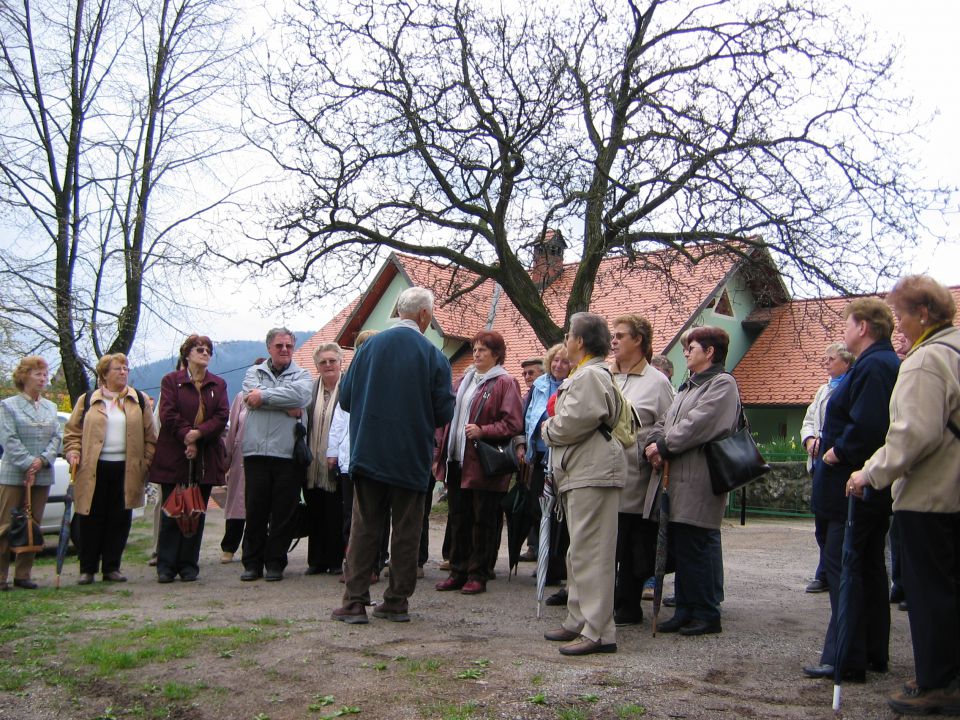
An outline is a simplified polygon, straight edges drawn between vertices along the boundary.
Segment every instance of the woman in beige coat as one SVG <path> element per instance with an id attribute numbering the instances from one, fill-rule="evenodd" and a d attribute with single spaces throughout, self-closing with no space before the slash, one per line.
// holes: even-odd
<path id="1" fill-rule="evenodd" d="M 626 483 L 621 498 L 618 519 L 617 556 L 617 574 L 615 598 L 615 622 L 617 626 L 640 624 L 643 616 L 641 605 L 644 581 L 654 574 L 656 543 L 658 529 L 656 520 L 651 518 L 658 486 L 651 478 L 651 466 L 643 456 L 647 438 L 656 423 L 664 414 L 673 400 L 674 390 L 666 376 L 649 363 L 652 356 L 652 327 L 649 321 L 637 314 L 627 314 L 614 319 L 612 345 L 614 361 L 609 368 L 623 395 L 631 404 L 640 422 L 636 443 L 624 450 L 627 461 Z"/>
<path id="2" fill-rule="evenodd" d="M 96 367 L 100 388 L 78 399 L 65 429 L 64 440 L 65 458 L 76 471 L 74 488 L 79 546 L 80 576 L 78 583 L 84 585 L 92 583 L 99 568 L 106 582 L 123 582 L 127 580 L 120 572 L 121 559 L 130 529 L 133 509 L 144 505 L 144 479 L 155 449 L 157 435 L 152 414 L 144 396 L 127 384 L 129 370 L 125 354 L 103 355 Z"/>
<path id="3" fill-rule="evenodd" d="M 960 331 L 953 324 L 957 308 L 950 291 L 927 276 L 912 276 L 902 278 L 887 297 L 897 319 L 897 328 L 910 344 L 890 399 L 890 421 L 884 443 L 849 480 L 847 490 L 859 496 L 868 484 L 877 490 L 892 486 L 894 515 L 900 530 L 903 586 L 909 601 L 908 608 L 916 677 L 887 700 L 897 714 L 960 714 Z"/>
<path id="4" fill-rule="evenodd" d="M 570 539 L 567 555 L 567 615 L 560 628 L 545 633 L 546 640 L 567 642 L 559 649 L 563 655 L 585 655 L 598 652 L 612 653 L 617 651 L 613 613 L 617 519 L 621 490 L 625 483 L 626 464 L 622 446 L 609 432 L 600 432 L 601 426 L 613 428 L 619 415 L 621 400 L 604 360 L 610 349 L 611 337 L 606 321 L 596 314 L 577 313 L 572 316 L 566 342 L 567 356 L 574 370 L 559 388 L 553 416 L 544 421 L 541 431 L 543 438 L 552 451 L 552 469 L 562 512 L 566 517 Z"/>
<path id="5" fill-rule="evenodd" d="M 661 469 L 666 461 L 670 464 L 669 482 L 670 504 L 669 548 L 676 565 L 676 610 L 672 619 L 658 625 L 658 631 L 665 633 L 678 632 L 683 635 L 698 635 L 721 632 L 720 607 L 722 588 L 722 567 L 720 527 L 728 495 L 713 495 L 704 448 L 706 443 L 727 435 L 736 428 L 739 416 L 739 396 L 735 379 L 723 370 L 729 342 L 728 333 L 717 327 L 699 327 L 690 332 L 685 350 L 690 377 L 680 388 L 671 406 L 649 436 L 645 454 L 655 469 Z"/>

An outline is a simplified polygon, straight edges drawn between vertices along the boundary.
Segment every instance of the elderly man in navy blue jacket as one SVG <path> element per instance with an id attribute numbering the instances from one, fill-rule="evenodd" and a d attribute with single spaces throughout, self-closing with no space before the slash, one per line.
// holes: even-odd
<path id="1" fill-rule="evenodd" d="M 374 616 L 397 622 L 409 621 L 408 600 L 415 590 L 419 541 L 424 507 L 424 495 L 430 483 L 435 429 L 451 421 L 455 402 L 449 361 L 423 334 L 433 318 L 434 299 L 431 291 L 414 286 L 401 293 L 397 302 L 398 324 L 364 342 L 341 381 L 339 403 L 350 415 L 351 458 L 349 471 L 354 484 L 354 503 L 350 537 L 348 545 L 343 606 L 333 611 L 332 619 L 350 623 L 367 623 L 365 607 L 370 601 L 369 588 L 385 523 L 391 517 L 391 570 L 382 603 L 373 610 Z"/>
<path id="2" fill-rule="evenodd" d="M 894 326 L 894 318 L 888 305 L 877 298 L 857 298 L 845 308 L 844 342 L 857 359 L 831 396 L 826 407 L 820 445 L 822 455 L 814 473 L 812 502 L 814 514 L 827 522 L 824 562 L 831 605 L 831 613 L 819 665 L 803 667 L 808 677 L 833 677 L 836 652 L 836 619 L 847 503 L 845 489 L 848 478 L 883 444 L 889 423 L 889 402 L 899 369 L 899 360 L 890 341 Z M 863 682 L 867 669 L 882 672 L 887 670 L 890 623 L 887 574 L 884 559 L 884 547 L 891 511 L 891 497 L 889 489 L 873 492 L 855 506 L 854 545 L 861 559 L 860 572 L 854 574 L 853 581 L 860 584 L 859 606 L 850 608 L 848 616 L 855 626 L 844 672 L 847 679 Z"/>

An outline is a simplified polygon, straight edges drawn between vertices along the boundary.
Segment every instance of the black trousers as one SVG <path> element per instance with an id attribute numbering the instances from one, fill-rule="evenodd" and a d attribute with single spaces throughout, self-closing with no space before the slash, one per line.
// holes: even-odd
<path id="1" fill-rule="evenodd" d="M 132 511 L 125 508 L 125 495 L 124 486 L 125 462 L 98 461 L 96 472 L 96 482 L 89 515 L 77 515 L 77 528 L 79 543 L 79 561 L 81 573 L 96 574 L 101 567 L 104 574 L 119 571 L 123 551 L 127 542 L 132 520 Z"/>
<path id="2" fill-rule="evenodd" d="M 242 562 L 245 569 L 260 572 L 267 570 L 282 571 L 287 565 L 287 552 L 292 538 L 295 509 L 299 502 L 303 472 L 291 459 L 265 456 L 249 456 L 244 458 L 246 524 L 243 542 Z"/>
<path id="3" fill-rule="evenodd" d="M 245 523 L 245 519 L 240 518 L 226 519 L 224 533 L 220 547 L 223 552 L 235 553 L 240 547 L 244 531 Z"/>
<path id="4" fill-rule="evenodd" d="M 870 513 L 857 513 L 854 525 L 854 548 L 859 558 L 859 567 L 852 568 L 853 595 L 860 598 L 859 606 L 852 608 L 849 616 L 855 624 L 852 645 L 847 652 L 846 671 L 865 670 L 867 663 L 886 664 L 889 658 L 890 615 L 888 593 L 888 580 L 884 555 L 885 542 L 889 524 L 889 516 Z M 839 585 L 842 568 L 842 554 L 845 526 L 845 520 L 828 519 L 824 559 L 831 606 L 831 611 L 820 663 L 835 665 L 837 652 L 836 617 L 839 607 Z"/>
<path id="5" fill-rule="evenodd" d="M 658 527 L 657 523 L 638 514 L 618 513 L 617 560 L 617 570 L 614 600 L 615 612 L 639 619 L 643 616 L 641 603 L 644 582 L 654 574 Z"/>
<path id="6" fill-rule="evenodd" d="M 433 494 L 437 480 L 431 477 L 425 497 L 424 507 L 418 556 L 418 566 L 423 567 L 427 561 L 429 556 L 429 522 L 432 506 Z"/>
<path id="7" fill-rule="evenodd" d="M 183 535 L 176 521 L 161 512 L 161 520 L 157 546 L 157 576 L 168 575 L 175 576 L 179 574 L 182 578 L 196 578 L 199 574 L 199 556 L 201 547 L 206 514 L 200 516 L 197 532 L 189 538 Z M 161 487 L 163 504 L 175 489 L 176 484 L 163 484 Z M 200 485 L 200 491 L 205 503 L 209 500 L 212 485 Z"/>
<path id="8" fill-rule="evenodd" d="M 818 564 L 814 576 L 816 580 L 826 583 L 826 572 L 824 562 L 824 548 L 826 543 L 827 525 L 827 520 L 822 516 L 817 515 L 815 518 L 815 538 L 819 549 Z"/>
<path id="9" fill-rule="evenodd" d="M 668 542 L 670 553 L 675 561 L 676 572 L 675 579 L 676 615 L 685 620 L 701 620 L 712 623 L 721 620 L 720 604 L 723 600 L 722 549 L 719 530 L 704 528 L 682 523 L 670 522 L 669 527 Z"/>
<path id="10" fill-rule="evenodd" d="M 452 576 L 484 581 L 491 578 L 500 541 L 502 516 L 501 500 L 506 493 L 460 488 L 461 470 L 458 465 L 449 463 L 447 473 L 448 499 L 448 525 L 450 532 L 450 560 Z"/>
<path id="11" fill-rule="evenodd" d="M 303 495 L 307 508 L 309 523 L 307 562 L 310 567 L 326 571 L 342 568 L 346 544 L 344 538 L 344 500 L 342 486 L 338 483 L 337 490 L 332 493 L 319 488 L 311 488 L 303 490 Z"/>
<path id="12" fill-rule="evenodd" d="M 540 500 L 543 490 L 546 469 L 543 463 L 546 453 L 535 451 L 532 461 L 530 477 L 530 485 L 528 495 L 527 513 L 533 519 L 527 539 L 528 547 L 538 552 L 540 521 L 541 515 Z"/>
<path id="13" fill-rule="evenodd" d="M 888 536 L 889 541 L 891 564 L 890 571 L 891 588 L 898 587 L 902 590 L 902 541 L 897 514 L 895 514 L 890 524 Z"/>
<path id="14" fill-rule="evenodd" d="M 908 612 L 913 648 L 916 682 L 922 688 L 943 688 L 960 675 L 960 513 L 930 513 L 898 511 L 895 516 L 901 534 L 902 568 L 902 579 L 909 606 Z"/>

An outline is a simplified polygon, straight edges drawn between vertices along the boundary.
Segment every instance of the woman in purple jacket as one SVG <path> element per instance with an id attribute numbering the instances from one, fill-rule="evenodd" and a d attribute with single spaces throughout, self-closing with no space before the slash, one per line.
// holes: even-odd
<path id="1" fill-rule="evenodd" d="M 209 337 L 194 334 L 189 336 L 180 348 L 181 369 L 167 374 L 162 378 L 160 408 L 161 428 L 151 471 L 151 481 L 162 486 L 162 502 L 165 502 L 178 483 L 190 479 L 199 484 L 205 504 L 213 486 L 223 484 L 225 461 L 222 435 L 227 423 L 229 412 L 226 382 L 206 370 L 213 353 L 213 344 Z M 158 583 L 170 583 L 178 574 L 183 582 L 195 581 L 199 575 L 199 554 L 203 531 L 203 515 L 196 533 L 188 538 L 184 536 L 175 520 L 163 515 L 158 539 L 157 560 Z"/>

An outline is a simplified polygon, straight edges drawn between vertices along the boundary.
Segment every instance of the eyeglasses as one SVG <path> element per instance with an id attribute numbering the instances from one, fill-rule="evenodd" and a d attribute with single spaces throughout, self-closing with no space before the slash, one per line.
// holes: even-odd
<path id="1" fill-rule="evenodd" d="M 287 344 L 277 343 L 272 346 L 273 348 L 278 349 L 293 349 L 295 345 L 291 344 Z"/>
<path id="2" fill-rule="evenodd" d="M 212 350 L 205 346 L 194 346 L 193 350 L 201 354 L 212 355 Z"/>
<path id="3" fill-rule="evenodd" d="M 334 359 L 324 359 L 317 361 L 317 365 L 336 365 L 341 361 Z"/>

